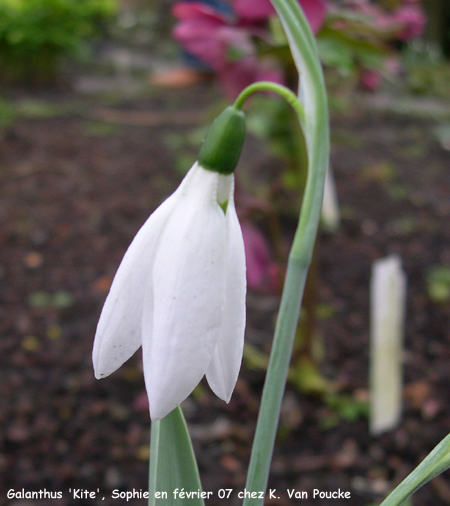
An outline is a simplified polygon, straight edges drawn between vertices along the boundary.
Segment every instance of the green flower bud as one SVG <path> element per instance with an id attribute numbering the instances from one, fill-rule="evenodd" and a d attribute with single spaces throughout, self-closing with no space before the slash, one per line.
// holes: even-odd
<path id="1" fill-rule="evenodd" d="M 233 173 L 240 157 L 245 137 L 246 129 L 244 112 L 232 106 L 229 106 L 216 118 L 207 133 L 199 152 L 198 162 L 204 168 L 225 175 Z"/>

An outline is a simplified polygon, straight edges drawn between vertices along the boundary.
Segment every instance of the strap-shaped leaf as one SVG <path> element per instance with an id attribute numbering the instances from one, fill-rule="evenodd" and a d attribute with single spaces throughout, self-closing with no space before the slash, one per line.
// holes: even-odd
<path id="1" fill-rule="evenodd" d="M 181 408 L 177 407 L 163 419 L 152 422 L 151 433 L 149 488 L 149 506 L 203 506 L 202 491 L 197 465 L 191 441 Z"/>
<path id="2" fill-rule="evenodd" d="M 429 481 L 443 472 L 450 468 L 450 435 L 447 435 L 415 469 L 401 482 L 381 504 L 380 506 L 399 506 L 404 505 L 407 500 L 412 494 Z"/>

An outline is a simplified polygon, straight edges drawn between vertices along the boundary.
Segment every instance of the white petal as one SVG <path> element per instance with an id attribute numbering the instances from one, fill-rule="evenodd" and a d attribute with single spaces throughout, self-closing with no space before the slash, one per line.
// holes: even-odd
<path id="1" fill-rule="evenodd" d="M 208 383 L 216 395 L 225 401 L 229 402 L 236 383 L 241 365 L 244 341 L 245 319 L 246 273 L 244 244 L 241 230 L 236 213 L 232 194 L 227 209 L 226 221 L 227 225 L 227 247 L 225 290 L 225 302 L 222 310 L 221 335 L 210 364 L 206 373 Z"/>
<path id="2" fill-rule="evenodd" d="M 104 305 L 97 328 L 93 351 L 93 360 L 95 376 L 99 379 L 107 376 L 117 369 L 134 354 L 141 344 L 141 327 L 145 288 L 150 280 L 153 258 L 158 238 L 184 187 L 192 176 L 190 171 L 176 192 L 158 207 L 141 228 L 130 245 L 119 267 Z"/>
<path id="3" fill-rule="evenodd" d="M 226 226 L 225 215 L 216 200 L 218 174 L 194 165 L 193 176 L 185 188 L 161 235 L 155 255 L 151 282 L 147 287 L 146 298 L 153 307 L 152 311 L 144 311 L 143 326 L 143 350 L 144 372 L 152 419 L 162 418 L 171 411 L 189 395 L 204 375 L 210 362 L 220 334 L 221 310 L 224 300 Z M 152 339 L 147 339 L 147 335 L 152 335 Z"/>
<path id="4" fill-rule="evenodd" d="M 145 280 L 148 279 L 151 268 L 151 259 L 158 236 L 175 204 L 176 199 L 173 195 L 152 214 L 140 230 L 129 247 L 119 267 L 104 305 L 97 328 L 93 351 L 93 359 L 95 375 L 98 379 L 107 376 L 113 372 L 134 354 L 141 344 L 141 324 L 144 299 Z"/>

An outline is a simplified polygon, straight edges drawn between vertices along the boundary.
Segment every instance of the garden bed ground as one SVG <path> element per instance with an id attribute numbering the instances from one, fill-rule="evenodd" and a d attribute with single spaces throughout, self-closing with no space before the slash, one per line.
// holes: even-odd
<path id="1" fill-rule="evenodd" d="M 127 246 L 150 212 L 175 188 L 195 153 L 186 148 L 194 130 L 206 122 L 216 94 L 210 85 L 205 84 L 173 92 L 154 90 L 145 97 L 100 99 L 57 91 L 34 94 L 16 92 L 12 99 L 14 107 L 0 135 L 0 504 L 23 505 L 126 504 L 111 497 L 111 490 L 147 489 L 149 422 L 139 353 L 108 380 L 94 380 L 90 354 L 97 320 L 113 275 Z M 450 430 L 450 303 L 436 304 L 427 296 L 426 273 L 435 264 L 450 264 L 450 155 L 435 138 L 436 120 L 377 112 L 362 105 L 347 115 L 334 114 L 332 161 L 342 213 L 342 227 L 337 234 L 320 233 L 318 252 L 318 302 L 322 311 L 316 328 L 324 343 L 323 373 L 341 396 L 348 395 L 350 411 L 332 406 L 319 396 L 311 396 L 288 387 L 270 481 L 280 499 L 265 501 L 272 505 L 377 504 L 391 485 L 400 481 Z M 401 256 L 408 280 L 408 293 L 405 350 L 405 401 L 403 419 L 397 429 L 376 438 L 369 435 L 367 418 L 355 412 L 353 399 L 367 400 L 369 337 L 369 286 L 372 261 L 394 252 Z M 205 491 L 215 492 L 208 505 L 239 504 L 237 493 L 243 489 L 264 373 L 244 367 L 229 406 L 214 398 L 206 385 L 185 403 L 185 414 L 190 426 Z M 278 296 L 250 293 L 247 338 L 267 350 L 270 346 Z M 450 504 L 450 482 L 445 474 L 417 493 L 412 503 L 419 506 Z M 249 141 L 244 152 L 242 172 L 270 168 L 271 161 L 254 139 Z M 26 501 L 18 498 L 7 500 L 7 490 L 63 492 L 61 500 Z M 314 489 L 351 491 L 351 500 L 313 500 Z M 97 499 L 73 499 L 73 488 L 98 491 Z M 309 499 L 288 499 L 287 490 L 308 491 Z M 233 494 L 228 502 L 217 499 L 218 489 L 233 488 Z M 285 232 L 288 238 L 293 228 L 288 219 Z M 128 504 L 144 505 L 147 501 L 135 499 Z"/>

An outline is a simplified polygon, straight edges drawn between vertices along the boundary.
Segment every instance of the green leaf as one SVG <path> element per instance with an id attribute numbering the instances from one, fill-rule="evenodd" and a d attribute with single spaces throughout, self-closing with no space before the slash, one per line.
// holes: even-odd
<path id="1" fill-rule="evenodd" d="M 295 384 L 299 391 L 309 393 L 321 394 L 326 392 L 328 388 L 328 384 L 325 378 L 321 373 L 316 364 L 311 361 L 311 359 L 304 357 L 306 358 L 300 358 L 290 370 L 289 373 L 289 379 Z"/>
<path id="2" fill-rule="evenodd" d="M 324 27 L 320 33 L 320 40 L 333 40 L 350 49 L 357 55 L 371 54 L 379 56 L 386 56 L 390 53 L 383 44 L 364 39 L 329 27 Z"/>
<path id="3" fill-rule="evenodd" d="M 36 291 L 31 294 L 28 299 L 28 303 L 31 307 L 35 308 L 39 308 L 46 307 L 50 305 L 51 297 L 48 293 L 41 291 Z"/>
<path id="4" fill-rule="evenodd" d="M 51 307 L 57 309 L 64 309 L 72 306 L 74 302 L 74 298 L 72 294 L 66 291 L 61 290 L 56 292 L 53 295 L 43 291 L 38 291 L 34 292 L 29 296 L 28 303 L 31 307 L 36 308 L 46 308 Z"/>
<path id="5" fill-rule="evenodd" d="M 431 268 L 428 272 L 426 277 L 428 294 L 432 301 L 438 303 L 447 303 L 450 299 L 450 266 L 442 265 L 438 265 Z"/>
<path id="6" fill-rule="evenodd" d="M 149 497 L 148 506 L 168 505 L 173 506 L 204 506 L 202 495 L 206 496 L 206 492 L 202 493 L 201 485 L 196 461 L 187 427 L 181 408 L 179 406 L 161 420 L 153 421 L 151 431 L 150 469 L 149 480 Z M 185 493 L 184 497 L 180 495 L 181 490 Z"/>
<path id="7" fill-rule="evenodd" d="M 430 480 L 450 468 L 450 435 L 447 435 L 418 466 L 414 470 L 411 474 L 407 476 L 381 504 L 380 506 L 397 506 L 406 505 L 406 502 L 411 495 Z"/>
<path id="8" fill-rule="evenodd" d="M 348 74 L 354 69 L 355 65 L 351 49 L 338 40 L 326 39 L 325 38 L 318 41 L 318 46 L 321 58 L 325 65 L 336 67 L 342 72 Z"/>
<path id="9" fill-rule="evenodd" d="M 268 355 L 249 343 L 244 343 L 244 360 L 247 367 L 251 370 L 267 370 L 269 359 Z"/>
<path id="10" fill-rule="evenodd" d="M 66 291 L 61 290 L 54 293 L 51 299 L 51 306 L 57 309 L 64 309 L 70 307 L 74 304 L 74 298 L 72 294 Z"/>

